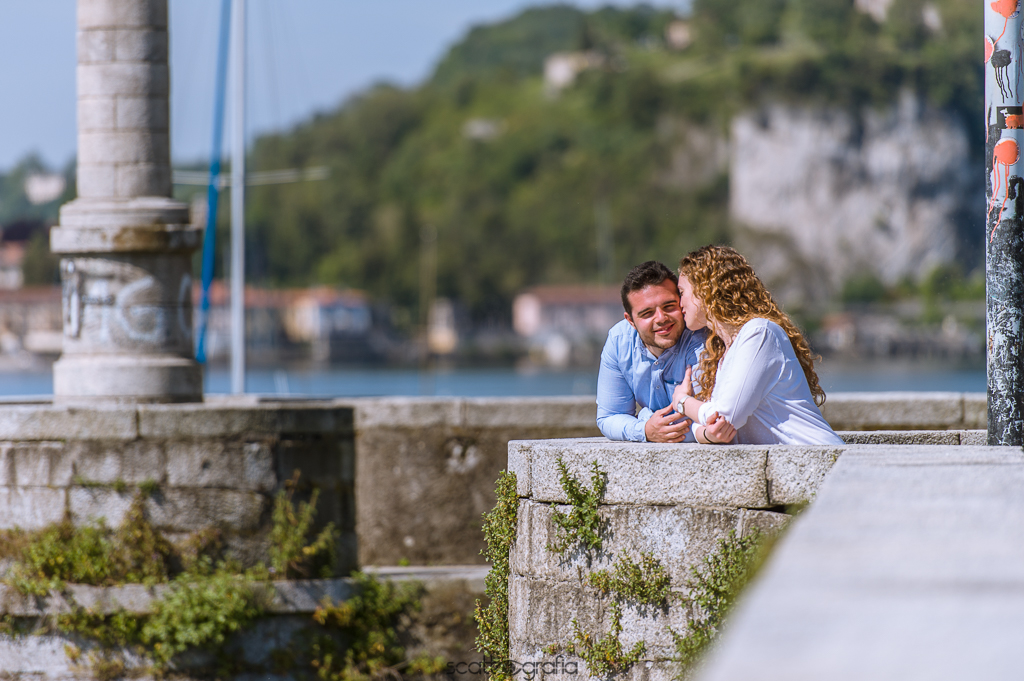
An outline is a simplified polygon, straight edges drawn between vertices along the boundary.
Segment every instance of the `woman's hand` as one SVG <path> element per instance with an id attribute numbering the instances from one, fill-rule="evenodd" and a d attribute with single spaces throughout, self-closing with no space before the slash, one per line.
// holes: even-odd
<path id="1" fill-rule="evenodd" d="M 703 439 L 710 444 L 725 444 L 730 442 L 736 437 L 736 429 L 723 417 L 717 412 L 715 412 L 709 417 L 707 425 L 703 427 L 702 431 Z"/>

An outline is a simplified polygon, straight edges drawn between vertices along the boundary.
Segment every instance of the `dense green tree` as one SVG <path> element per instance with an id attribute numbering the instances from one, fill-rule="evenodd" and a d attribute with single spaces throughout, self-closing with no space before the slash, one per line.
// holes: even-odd
<path id="1" fill-rule="evenodd" d="M 688 51 L 670 52 L 662 40 L 672 13 L 644 6 L 583 11 L 563 5 L 531 9 L 507 21 L 475 28 L 442 59 L 433 77 L 419 87 L 406 89 L 380 85 L 288 132 L 259 138 L 250 167 L 261 169 L 326 165 L 332 170 L 328 181 L 253 188 L 247 246 L 251 277 L 275 285 L 332 284 L 359 287 L 393 306 L 405 320 L 422 319 L 422 302 L 431 292 L 460 299 L 476 320 L 507 319 L 512 297 L 525 287 L 541 283 L 599 282 L 649 257 L 671 262 L 691 247 L 728 237 L 726 177 L 688 183 L 668 179 L 681 138 L 692 128 L 724 134 L 731 116 L 744 108 L 779 99 L 851 108 L 890 105 L 907 88 L 939 106 L 959 112 L 978 131 L 982 80 L 977 47 L 981 16 L 960 0 L 934 0 L 942 25 L 925 22 L 921 0 L 894 0 L 890 21 L 882 24 L 855 9 L 851 0 L 695 0 L 691 20 L 698 40 Z M 601 57 L 555 97 L 541 80 L 544 59 L 554 51 L 591 50 Z M 610 220 L 611 252 L 605 252 L 598 224 Z"/>

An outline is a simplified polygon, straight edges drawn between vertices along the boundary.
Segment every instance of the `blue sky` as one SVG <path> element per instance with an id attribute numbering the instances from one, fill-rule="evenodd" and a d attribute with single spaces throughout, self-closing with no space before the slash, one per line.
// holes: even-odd
<path id="1" fill-rule="evenodd" d="M 547 3 L 513 0 L 248 0 L 249 59 L 248 64 L 248 134 L 285 128 L 321 110 L 329 110 L 354 93 L 381 79 L 409 86 L 426 77 L 448 46 L 474 25 L 506 18 L 529 6 Z M 59 168 L 74 156 L 75 144 L 75 0 L 7 0 L 0 5 L 0 85 L 3 105 L 0 110 L 0 171 L 9 168 L 28 153 L 37 152 L 47 164 Z M 169 0 L 171 28 L 172 116 L 172 152 L 177 162 L 207 158 L 211 139 L 213 76 L 220 2 L 213 0 Z M 658 0 L 650 4 L 683 9 L 688 0 Z M 570 4 L 588 8 L 610 3 L 599 0 L 578 0 Z"/>

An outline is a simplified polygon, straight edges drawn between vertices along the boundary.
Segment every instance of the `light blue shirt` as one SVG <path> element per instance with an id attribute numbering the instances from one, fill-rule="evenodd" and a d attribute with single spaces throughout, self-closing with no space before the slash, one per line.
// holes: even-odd
<path id="1" fill-rule="evenodd" d="M 597 424 L 602 433 L 611 440 L 646 441 L 645 424 L 654 412 L 669 405 L 675 386 L 683 380 L 686 368 L 692 364 L 696 369 L 706 340 L 706 331 L 702 329 L 696 332 L 685 329 L 676 345 L 665 350 L 660 357 L 655 357 L 641 341 L 638 333 L 624 318 L 611 329 L 602 353 L 597 388 Z M 692 432 L 687 434 L 686 441 L 693 441 Z M 637 414 L 637 406 L 642 407 Z"/>

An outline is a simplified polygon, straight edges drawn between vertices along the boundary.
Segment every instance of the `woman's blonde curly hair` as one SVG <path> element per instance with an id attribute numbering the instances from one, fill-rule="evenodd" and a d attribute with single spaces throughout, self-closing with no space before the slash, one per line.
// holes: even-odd
<path id="1" fill-rule="evenodd" d="M 702 304 L 709 322 L 706 350 L 701 359 L 698 398 L 707 401 L 714 387 L 719 363 L 726 350 L 725 342 L 715 331 L 712 321 L 738 328 L 753 318 L 765 318 L 778 324 L 787 334 L 803 370 L 815 403 L 820 406 L 826 399 L 813 366 L 814 356 L 798 328 L 778 306 L 744 257 L 731 247 L 707 245 L 690 253 L 680 260 L 679 274 L 686 277 L 693 289 L 693 294 Z"/>

